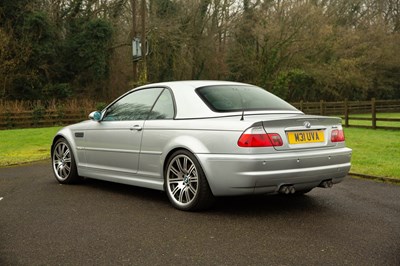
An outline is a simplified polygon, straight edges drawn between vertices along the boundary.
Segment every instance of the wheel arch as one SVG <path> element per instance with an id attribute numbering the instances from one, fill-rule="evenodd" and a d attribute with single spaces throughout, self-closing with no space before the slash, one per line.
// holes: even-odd
<path id="1" fill-rule="evenodd" d="M 174 153 L 179 150 L 183 150 L 187 151 L 191 153 L 195 156 L 196 156 L 193 152 L 185 147 L 175 147 L 167 153 L 163 161 L 162 171 L 163 179 L 167 166 L 168 162 Z"/>
<path id="2" fill-rule="evenodd" d="M 54 148 L 55 145 L 58 140 L 62 138 L 66 138 L 64 136 L 57 134 L 53 139 L 51 146 L 50 152 L 51 150 L 51 156 L 53 156 Z"/>
<path id="3" fill-rule="evenodd" d="M 53 150 L 54 146 L 58 140 L 62 138 L 66 140 L 68 143 L 73 153 L 75 161 L 78 166 L 80 159 L 78 156 L 76 148 L 76 144 L 72 136 L 72 132 L 71 131 L 64 128 L 65 129 L 60 130 L 54 137 L 52 142 L 50 152 L 52 158 L 53 154 Z"/>
<path id="4" fill-rule="evenodd" d="M 166 165 L 172 154 L 178 150 L 185 150 L 189 152 L 194 155 L 199 162 L 203 169 L 205 168 L 201 165 L 201 164 L 197 155 L 195 154 L 200 153 L 209 153 L 209 150 L 204 143 L 203 143 L 197 138 L 192 136 L 186 135 L 181 135 L 171 140 L 165 147 L 162 153 L 161 159 L 162 167 L 161 166 L 162 173 L 161 173 L 163 177 L 164 174 Z"/>

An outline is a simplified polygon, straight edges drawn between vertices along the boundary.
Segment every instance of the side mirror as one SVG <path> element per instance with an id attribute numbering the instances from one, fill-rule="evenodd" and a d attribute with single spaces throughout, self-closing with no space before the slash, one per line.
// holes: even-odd
<path id="1" fill-rule="evenodd" d="M 95 112 L 91 112 L 89 115 L 89 119 L 93 120 L 94 121 L 100 122 L 101 118 L 101 113 L 98 111 L 93 111 Z"/>

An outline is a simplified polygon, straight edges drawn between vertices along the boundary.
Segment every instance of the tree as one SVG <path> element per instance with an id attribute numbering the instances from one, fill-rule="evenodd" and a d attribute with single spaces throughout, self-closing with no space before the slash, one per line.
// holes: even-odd
<path id="1" fill-rule="evenodd" d="M 189 79 L 227 79 L 252 83 L 274 92 L 291 101 L 304 100 L 328 100 L 380 98 L 400 98 L 400 92 L 400 25 L 400 0 L 375 1 L 371 0 L 191 0 L 141 0 L 145 13 L 146 26 L 139 18 L 139 12 L 132 11 L 134 0 L 1 0 L 0 7 L 0 98 L 60 98 L 80 95 L 101 98 L 115 97 L 138 83 L 132 72 L 131 41 L 136 33 L 132 32 L 132 15 L 137 23 L 137 29 L 145 28 L 150 51 L 146 63 L 140 68 L 150 82 Z"/>
<path id="2" fill-rule="evenodd" d="M 101 89 L 101 81 L 108 79 L 108 64 L 110 55 L 108 50 L 112 36 L 112 28 L 109 22 L 103 19 L 98 18 L 86 20 L 78 18 L 72 20 L 67 31 L 65 43 L 63 48 L 64 78 L 66 82 L 70 82 L 77 85 L 82 89 L 87 88 L 86 93 L 96 94 L 96 89 Z M 76 91 L 76 93 L 83 93 L 83 91 Z"/>

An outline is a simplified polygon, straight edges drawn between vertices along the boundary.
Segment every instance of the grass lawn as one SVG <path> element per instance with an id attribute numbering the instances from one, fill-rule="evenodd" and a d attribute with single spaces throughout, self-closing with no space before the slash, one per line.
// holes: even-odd
<path id="1" fill-rule="evenodd" d="M 50 157 L 50 148 L 53 136 L 61 127 L 52 127 L 48 128 L 21 129 L 9 130 L 0 130 L 0 167 L 5 166 L 35 161 L 45 159 Z"/>
<path id="2" fill-rule="evenodd" d="M 400 130 L 389 130 L 377 129 L 377 130 L 357 128 L 345 128 L 346 144 L 349 147 L 353 149 L 352 164 L 351 172 L 355 173 L 378 176 L 385 177 L 392 177 L 400 179 Z"/>
<path id="3" fill-rule="evenodd" d="M 347 146 L 353 149 L 352 166 L 351 172 L 356 173 L 385 177 L 400 178 L 400 131 L 379 129 L 377 130 L 357 128 L 345 128 L 346 142 Z M 59 127 L 52 127 L 50 128 L 24 129 L 12 130 L 0 130 L 0 167 L 34 161 L 49 158 L 51 141 L 54 135 L 59 129 Z"/>

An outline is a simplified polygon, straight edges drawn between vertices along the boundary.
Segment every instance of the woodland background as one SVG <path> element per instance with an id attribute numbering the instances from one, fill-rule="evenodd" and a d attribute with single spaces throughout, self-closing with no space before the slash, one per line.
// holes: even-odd
<path id="1" fill-rule="evenodd" d="M 0 100 L 46 100 L 84 97 L 89 99 L 109 100 L 139 84 L 162 81 L 194 79 L 216 79 L 240 81 L 258 85 L 290 101 L 348 100 L 381 99 L 400 99 L 400 0 L 166 0 L 0 0 Z M 132 58 L 132 38 L 146 34 L 149 47 L 149 55 L 134 66 Z"/>

